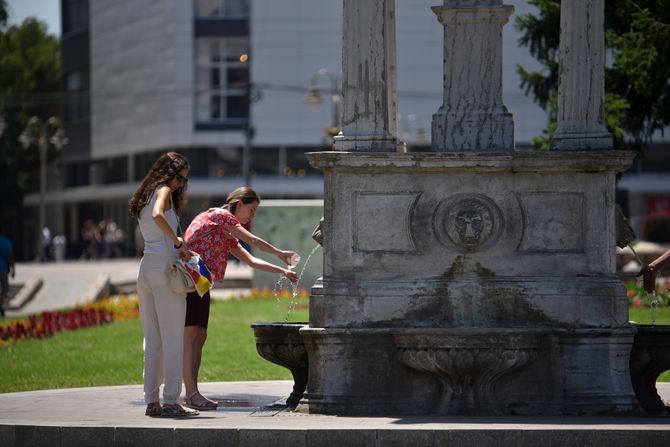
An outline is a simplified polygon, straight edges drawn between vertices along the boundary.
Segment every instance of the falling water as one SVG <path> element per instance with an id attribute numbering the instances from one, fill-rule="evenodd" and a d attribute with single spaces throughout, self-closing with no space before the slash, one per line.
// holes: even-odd
<path id="1" fill-rule="evenodd" d="M 286 280 L 292 289 L 292 296 L 290 300 L 286 316 L 284 321 L 287 322 L 297 303 L 297 296 L 298 294 L 300 281 L 312 256 L 321 246 L 317 244 L 311 251 L 305 260 L 298 276 L 298 280 L 296 283 L 292 283 L 284 276 L 282 274 L 273 287 L 273 293 L 276 299 L 278 308 L 280 301 L 280 293 Z"/>
<path id="2" fill-rule="evenodd" d="M 648 292 L 647 295 L 650 305 L 650 311 L 651 325 L 655 324 L 658 311 L 659 302 L 657 298 L 656 291 L 652 292 Z M 645 265 L 640 258 L 630 243 L 628 245 L 635 257 L 638 264 L 642 267 Z"/>

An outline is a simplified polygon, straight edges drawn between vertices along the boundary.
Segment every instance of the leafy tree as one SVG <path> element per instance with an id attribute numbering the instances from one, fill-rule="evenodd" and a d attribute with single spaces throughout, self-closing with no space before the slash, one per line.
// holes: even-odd
<path id="1" fill-rule="evenodd" d="M 8 18 L 7 5 L 6 0 L 0 0 L 0 30 L 3 29 L 7 22 Z"/>
<path id="2" fill-rule="evenodd" d="M 614 137 L 617 148 L 626 145 L 636 149 L 642 149 L 650 143 L 654 133 L 667 127 L 670 122 L 670 0 L 606 0 L 605 5 L 605 33 L 609 64 L 605 71 L 605 124 Z M 560 32 L 560 0 L 528 0 L 538 9 L 536 14 L 531 13 L 517 17 L 515 27 L 523 34 L 518 43 L 525 45 L 544 68 L 540 71 L 529 71 L 517 65 L 517 72 L 521 78 L 521 86 L 527 93 L 531 93 L 539 105 L 550 112 L 550 122 L 543 136 L 534 139 L 534 145 L 539 148 L 548 148 L 550 134 L 556 129 L 556 99 L 558 87 L 558 53 Z"/>
<path id="3" fill-rule="evenodd" d="M 7 18 L 6 0 L 0 0 L 0 115 L 6 126 L 0 138 L 0 196 L 2 200 L 0 222 L 8 234 L 21 233 L 22 209 L 23 196 L 31 183 L 38 164 L 38 154 L 36 150 L 24 150 L 18 141 L 19 136 L 27 124 L 29 117 L 35 115 L 43 118 L 59 115 L 58 94 L 60 87 L 60 43 L 57 37 L 48 34 L 46 24 L 33 18 L 28 18 L 20 25 L 15 25 L 5 28 L 2 23 Z"/>

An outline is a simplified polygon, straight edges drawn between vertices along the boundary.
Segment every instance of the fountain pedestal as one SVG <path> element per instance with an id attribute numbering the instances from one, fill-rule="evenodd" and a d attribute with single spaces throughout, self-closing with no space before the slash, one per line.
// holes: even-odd
<path id="1" fill-rule="evenodd" d="M 635 331 L 628 323 L 626 294 L 615 272 L 614 175 L 628 166 L 633 154 L 619 151 L 590 152 L 515 152 L 510 154 L 394 153 L 359 153 L 329 152 L 308 154 L 311 163 L 325 173 L 324 272 L 322 286 L 312 289 L 309 327 L 301 329 L 309 360 L 310 371 L 304 408 L 309 412 L 360 414 L 427 414 L 591 414 L 629 412 L 636 406 L 627 365 Z M 504 334 L 515 334 L 504 341 Z"/>

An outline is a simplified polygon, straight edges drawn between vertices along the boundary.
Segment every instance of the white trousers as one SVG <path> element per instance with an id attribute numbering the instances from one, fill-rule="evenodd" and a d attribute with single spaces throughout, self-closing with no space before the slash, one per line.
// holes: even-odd
<path id="1" fill-rule="evenodd" d="M 145 254 L 140 263 L 137 285 L 139 302 L 140 316 L 144 334 L 144 397 L 146 403 L 159 402 L 159 391 L 164 379 L 163 404 L 175 404 L 181 393 L 183 360 L 183 340 L 186 306 L 185 295 L 174 294 L 168 283 L 168 260 L 164 254 Z"/>

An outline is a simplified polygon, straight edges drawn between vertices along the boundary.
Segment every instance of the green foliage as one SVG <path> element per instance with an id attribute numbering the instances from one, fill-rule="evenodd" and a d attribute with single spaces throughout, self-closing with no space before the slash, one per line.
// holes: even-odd
<path id="1" fill-rule="evenodd" d="M 538 15 L 529 14 L 517 16 L 515 24 L 515 28 L 523 33 L 519 40 L 520 44 L 529 48 L 530 53 L 546 68 L 543 72 L 531 72 L 518 65 L 517 72 L 521 79 L 521 86 L 527 94 L 532 93 L 538 103 L 545 110 L 552 95 L 556 95 L 558 83 L 558 65 L 557 56 L 560 34 L 560 0 L 530 0 L 529 4 L 538 7 Z"/>
<path id="2" fill-rule="evenodd" d="M 648 145 L 654 132 L 670 125 L 670 7 L 667 0 L 613 0 L 605 2 L 606 46 L 612 59 L 611 67 L 605 69 L 605 125 L 613 135 L 616 147 L 627 145 L 637 148 L 643 148 Z M 537 9 L 537 13 L 518 16 L 514 27 L 523 33 L 518 43 L 526 46 L 543 67 L 540 71 L 530 71 L 521 66 L 516 67 L 521 80 L 521 86 L 526 93 L 530 93 L 541 107 L 550 111 L 550 123 L 542 136 L 535 138 L 534 147 L 542 149 L 548 148 L 549 139 L 556 127 L 555 97 L 558 89 L 558 53 L 560 33 L 560 0 L 529 0 Z"/>
<path id="3" fill-rule="evenodd" d="M 44 389 L 132 384 L 142 383 L 142 333 L 139 318 L 90 328 L 58 333 L 51 338 L 39 340 L 28 340 L 0 347 L 0 362 L 3 366 L 0 387 L 1 393 Z M 291 379 L 290 372 L 261 358 L 256 351 L 253 332 L 249 324 L 259 321 L 285 321 L 289 304 L 287 299 L 262 298 L 224 301 L 214 301 L 211 310 L 207 342 L 204 349 L 200 377 L 203 382 L 210 381 Z M 307 321 L 306 299 L 303 295 L 289 321 Z"/>
<path id="4" fill-rule="evenodd" d="M 22 196 L 30 188 L 32 175 L 37 171 L 38 155 L 36 150 L 24 150 L 17 139 L 25 127 L 30 116 L 36 115 L 41 117 L 58 116 L 59 112 L 58 95 L 60 88 L 60 44 L 58 38 L 47 34 L 47 24 L 28 17 L 21 25 L 5 28 L 3 22 L 3 12 L 5 17 L 7 10 L 5 0 L 0 0 L 0 114 L 7 126 L 0 138 L 0 167 L 2 171 L 0 178 L 0 193 L 3 211 L 0 224 L 6 228 L 12 228 L 15 222 L 22 220 L 21 211 Z"/>
<path id="5" fill-rule="evenodd" d="M 670 6 L 668 0 L 607 1 L 606 11 L 610 11 L 606 17 L 616 26 L 607 28 L 606 41 L 613 54 L 613 68 L 607 71 L 607 81 L 611 90 L 616 92 L 628 101 L 630 108 L 626 114 L 626 127 L 636 145 L 647 145 L 654 132 L 667 126 L 670 122 Z"/>
<path id="6" fill-rule="evenodd" d="M 7 3 L 6 0 L 0 0 L 0 30 L 2 30 L 6 24 L 8 19 Z"/>

